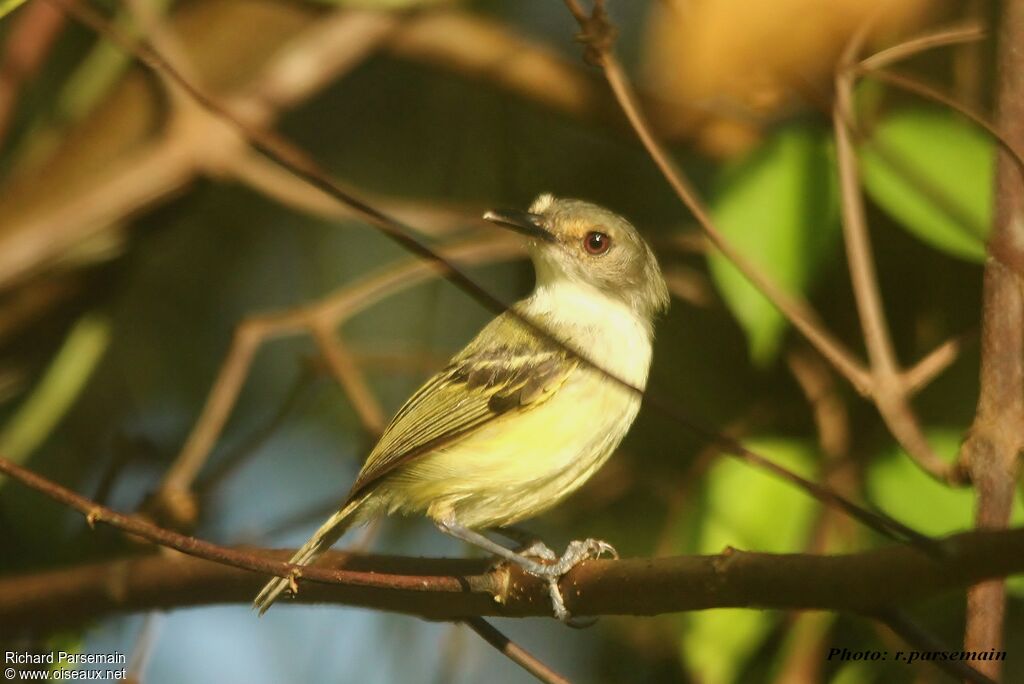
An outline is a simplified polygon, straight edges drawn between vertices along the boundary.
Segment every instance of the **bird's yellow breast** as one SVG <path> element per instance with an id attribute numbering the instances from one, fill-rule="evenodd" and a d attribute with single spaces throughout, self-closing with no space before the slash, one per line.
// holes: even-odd
<path id="1" fill-rule="evenodd" d="M 393 512 L 425 512 L 436 520 L 452 515 L 464 526 L 481 528 L 508 525 L 548 509 L 583 484 L 616 449 L 632 423 L 640 407 L 640 395 L 581 363 L 551 397 L 535 408 L 497 418 L 460 441 L 417 458 L 393 473 L 378 489 L 378 506 Z M 560 337 L 589 359 L 638 389 L 645 387 L 651 358 L 651 335 L 643 322 L 623 305 L 584 285 L 563 282 L 540 287 L 518 307 L 524 314 L 558 332 Z"/>

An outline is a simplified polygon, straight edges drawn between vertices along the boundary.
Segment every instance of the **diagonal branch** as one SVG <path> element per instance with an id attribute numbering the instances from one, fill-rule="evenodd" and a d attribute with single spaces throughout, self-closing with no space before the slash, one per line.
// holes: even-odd
<path id="1" fill-rule="evenodd" d="M 557 673 L 512 641 L 483 618 L 476 617 L 465 620 L 465 624 L 501 653 L 541 681 L 550 684 L 569 684 L 569 680 Z"/>
<path id="2" fill-rule="evenodd" d="M 1024 157 L 1018 147 L 1019 142 L 1012 141 L 994 124 L 989 121 L 982 115 L 948 95 L 933 87 L 905 75 L 882 69 L 864 69 L 853 66 L 859 73 L 933 101 L 952 109 L 986 131 L 1011 158 L 1024 182 Z"/>
<path id="3" fill-rule="evenodd" d="M 585 58 L 603 70 L 610 86 L 642 143 L 673 189 L 694 216 L 709 239 L 743 274 L 862 395 L 872 398 L 893 434 L 927 471 L 945 481 L 960 484 L 963 479 L 961 468 L 947 464 L 932 451 L 906 399 L 908 390 L 901 370 L 896 362 L 882 312 L 866 230 L 857 230 L 863 223 L 863 211 L 860 205 L 849 133 L 837 118 L 837 135 L 844 135 L 836 144 L 842 150 L 845 143 L 845 164 L 840 165 L 845 196 L 856 200 L 843 202 L 847 217 L 845 234 L 852 251 L 850 265 L 871 362 L 869 370 L 821 325 L 802 301 L 791 297 L 763 275 L 720 234 L 689 182 L 657 139 L 640 108 L 634 91 L 624 70 L 611 49 L 613 31 L 605 15 L 602 1 L 595 2 L 593 13 L 588 15 L 577 0 L 564 0 L 583 30 L 579 37 L 586 45 Z M 852 69 L 841 67 L 837 77 L 848 89 L 852 87 Z M 837 105 L 837 117 L 847 110 Z"/>
<path id="4" fill-rule="evenodd" d="M 580 38 L 587 42 L 589 59 L 602 69 L 613 92 L 641 142 L 669 184 L 694 217 L 707 237 L 733 264 L 793 325 L 863 395 L 870 394 L 870 377 L 860 360 L 826 329 L 804 301 L 789 294 L 761 272 L 759 268 L 724 237 L 715 225 L 707 208 L 696 193 L 687 177 L 675 163 L 657 138 L 640 107 L 637 95 L 622 67 L 610 49 L 610 29 L 603 14 L 587 15 L 575 0 L 566 0 L 566 4 L 579 22 L 584 31 Z"/>
<path id="5" fill-rule="evenodd" d="M 898 44 L 879 51 L 860 61 L 860 66 L 866 69 L 880 69 L 893 63 L 939 47 L 949 46 L 978 41 L 986 36 L 986 30 L 975 21 L 968 21 L 956 25 L 944 27 L 904 41 Z"/>
<path id="6" fill-rule="evenodd" d="M 335 335 L 331 327 L 318 322 L 312 325 L 311 332 L 329 368 L 346 394 L 360 421 L 365 432 L 372 437 L 378 437 L 384 430 L 386 418 L 378 400 L 372 393 L 362 371 L 359 367 L 347 345 Z"/>
<path id="7" fill-rule="evenodd" d="M 953 484 L 965 484 L 965 474 L 955 463 L 949 464 L 933 451 L 908 402 L 908 385 L 896 357 L 884 312 L 867 225 L 851 129 L 847 122 L 853 120 L 853 88 L 856 77 L 854 68 L 856 56 L 865 35 L 861 30 L 847 45 L 836 71 L 836 95 L 833 117 L 843 219 L 842 223 L 851 280 L 866 345 L 869 355 L 872 380 L 872 396 L 885 423 L 907 453 L 920 467 L 938 480 Z"/>

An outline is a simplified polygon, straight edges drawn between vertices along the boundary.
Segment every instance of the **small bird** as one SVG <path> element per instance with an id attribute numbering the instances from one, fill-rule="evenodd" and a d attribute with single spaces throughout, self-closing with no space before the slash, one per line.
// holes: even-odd
<path id="1" fill-rule="evenodd" d="M 492 321 L 438 373 L 413 394 L 392 420 L 364 464 L 344 503 L 289 560 L 295 565 L 310 565 L 351 526 L 382 514 L 425 514 L 441 531 L 521 566 L 526 572 L 547 580 L 555 616 L 564 621 L 569 617 L 557 580 L 581 561 L 615 551 L 608 543 L 593 539 L 571 542 L 561 558 L 540 542 L 514 551 L 484 535 L 486 529 L 519 540 L 514 524 L 551 508 L 590 478 L 619 445 L 637 415 L 652 360 L 653 319 L 669 306 L 668 290 L 654 253 L 627 219 L 589 202 L 543 194 L 526 211 L 490 211 L 482 218 L 526 236 L 537 280 L 532 294 Z M 295 577 L 271 579 L 253 602 L 261 616 L 285 590 L 296 591 Z"/>

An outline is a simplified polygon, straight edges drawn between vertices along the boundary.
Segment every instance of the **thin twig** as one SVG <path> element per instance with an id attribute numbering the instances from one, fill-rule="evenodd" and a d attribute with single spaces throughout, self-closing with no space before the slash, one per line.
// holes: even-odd
<path id="1" fill-rule="evenodd" d="M 915 394 L 927 385 L 954 362 L 967 342 L 975 337 L 976 331 L 972 334 L 964 334 L 948 339 L 922 358 L 913 366 L 903 371 L 903 383 L 909 396 Z"/>
<path id="2" fill-rule="evenodd" d="M 528 672 L 540 681 L 550 684 L 569 684 L 570 680 L 559 674 L 506 636 L 483 618 L 478 617 L 466 620 L 465 624 L 501 653 Z"/>
<path id="3" fill-rule="evenodd" d="M 1016 166 L 1021 178 L 1024 183 L 1024 155 L 1010 139 L 996 125 L 989 121 L 982 115 L 948 95 L 935 88 L 910 77 L 887 70 L 874 69 L 861 71 L 863 75 L 873 78 L 934 101 L 955 111 L 968 119 L 986 131 L 1010 157 Z"/>
<path id="4" fill-rule="evenodd" d="M 64 505 L 82 513 L 91 527 L 101 522 L 154 543 L 193 556 L 231 567 L 279 577 L 300 577 L 311 582 L 343 583 L 361 587 L 402 589 L 416 591 L 465 591 L 465 583 L 458 577 L 422 577 L 350 570 L 332 570 L 325 567 L 304 567 L 273 559 L 265 555 L 224 547 L 158 527 L 138 517 L 118 513 L 84 497 L 0 456 L 0 472 Z"/>
<path id="5" fill-rule="evenodd" d="M 334 334 L 331 327 L 317 322 L 312 328 L 312 333 L 329 369 L 341 386 L 357 415 L 365 432 L 374 439 L 384 431 L 386 418 L 379 402 L 370 389 L 363 373 L 345 343 Z"/>
<path id="6" fill-rule="evenodd" d="M 821 449 L 826 456 L 833 461 L 846 455 L 850 445 L 849 418 L 844 402 L 835 387 L 835 383 L 831 374 L 821 358 L 805 347 L 800 347 L 786 354 L 786 363 L 801 389 L 812 411 Z"/>
<path id="7" fill-rule="evenodd" d="M 801 389 L 813 412 L 819 443 L 826 460 L 819 466 L 824 480 L 834 489 L 847 495 L 855 495 L 859 478 L 852 468 L 837 468 L 838 463 L 848 462 L 850 442 L 849 419 L 844 401 L 837 389 L 831 372 L 825 361 L 811 349 L 801 345 L 786 354 L 786 363 Z M 781 683 L 822 680 L 821 669 L 826 660 L 822 657 L 828 635 L 837 616 L 829 613 L 810 613 L 802 611 L 790 614 L 785 642 L 788 646 L 786 657 L 777 669 L 775 681 Z M 842 540 L 851 522 L 833 509 L 822 507 L 816 511 L 816 521 L 810 531 L 804 549 L 810 553 L 832 553 L 843 548 Z"/>
<path id="8" fill-rule="evenodd" d="M 335 220 L 358 218 L 358 214 L 343 203 L 303 181 L 268 159 L 250 150 L 233 159 L 228 173 L 234 180 L 244 183 L 254 190 L 283 205 L 310 215 Z M 468 225 L 478 223 L 483 212 L 481 208 L 439 206 L 435 203 L 409 201 L 387 196 L 371 196 L 372 203 L 405 222 L 414 223 L 417 229 L 428 235 L 438 238 L 458 232 Z"/>
<path id="9" fill-rule="evenodd" d="M 883 68 L 891 64 L 932 49 L 978 41 L 984 39 L 986 35 L 985 29 L 976 21 L 968 21 L 956 25 L 944 27 L 912 38 L 890 47 L 883 49 L 860 61 L 859 66 L 865 69 L 876 69 Z"/>
<path id="10" fill-rule="evenodd" d="M 920 652 L 935 652 L 950 653 L 952 649 L 929 633 L 923 630 L 900 611 L 893 609 L 879 613 L 878 619 L 914 649 Z M 961 679 L 979 684 L 996 684 L 995 680 L 963 661 L 936 659 L 932 663 L 957 679 Z M 976 661 L 982 664 L 986 661 Z"/>
<path id="11" fill-rule="evenodd" d="M 655 137 L 638 105 L 635 94 L 625 72 L 611 50 L 613 31 L 607 21 L 603 0 L 595 0 L 593 15 L 588 15 L 576 0 L 565 0 L 565 4 L 584 30 L 579 37 L 586 45 L 585 59 L 602 68 L 610 86 L 638 136 L 663 175 L 689 209 L 710 239 L 732 262 L 805 336 L 820 353 L 865 396 L 870 396 L 874 390 L 874 379 L 859 361 L 814 320 L 803 304 L 791 299 L 771 282 L 761 276 L 720 234 L 714 226 L 707 211 L 687 180 Z M 800 477 L 776 466 L 732 440 L 710 433 L 731 454 L 759 466 L 773 471 L 821 499 L 839 507 L 868 525 L 873 525 L 864 519 L 865 511 L 829 488 Z M 709 432 L 685 417 L 676 414 L 675 418 L 699 434 L 708 436 Z M 906 411 L 896 414 L 896 425 L 905 425 L 913 417 Z M 654 406 L 661 406 L 660 401 L 648 393 L 648 402 Z"/>
<path id="12" fill-rule="evenodd" d="M 912 459 L 926 472 L 942 482 L 965 484 L 964 471 L 954 463 L 948 463 L 934 452 L 908 402 L 905 382 L 896 357 L 884 312 L 865 214 L 855 150 L 847 120 L 853 120 L 853 88 L 856 77 L 853 65 L 866 34 L 866 26 L 849 41 L 837 67 L 835 80 L 836 94 L 833 116 L 842 211 L 842 223 L 850 275 L 865 343 L 869 354 L 873 398 L 886 425 Z"/>
<path id="13" fill-rule="evenodd" d="M 589 53 L 602 69 L 613 92 L 641 142 L 672 188 L 692 214 L 707 237 L 737 268 L 794 326 L 824 356 L 864 395 L 870 394 L 870 377 L 860 361 L 837 339 L 826 329 L 804 302 L 786 292 L 770 279 L 748 258 L 726 239 L 715 225 L 707 209 L 694 190 L 688 179 L 656 138 L 652 128 L 640 108 L 636 94 L 620 63 L 604 43 Z M 596 31 L 595 24 L 575 0 L 566 0 L 566 4 L 587 33 L 588 27 Z"/>
<path id="14" fill-rule="evenodd" d="M 311 362 L 306 362 L 277 409 L 270 417 L 262 420 L 256 430 L 236 446 L 230 449 L 210 467 L 196 490 L 200 496 L 215 488 L 233 474 L 246 458 L 256 452 L 274 433 L 297 408 L 301 404 L 308 399 L 318 373 Z"/>

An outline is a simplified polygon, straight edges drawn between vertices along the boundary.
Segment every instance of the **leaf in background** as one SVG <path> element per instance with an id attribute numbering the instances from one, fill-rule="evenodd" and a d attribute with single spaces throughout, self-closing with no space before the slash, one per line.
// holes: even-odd
<path id="1" fill-rule="evenodd" d="M 871 461 L 868 468 L 865 483 L 869 499 L 887 514 L 925 534 L 938 537 L 971 530 L 974 525 L 974 490 L 970 488 L 953 488 L 938 482 L 913 463 L 902 449 L 895 446 Z M 929 430 L 927 434 L 929 442 L 937 453 L 953 457 L 959 450 L 964 431 L 947 428 Z M 1008 585 L 1017 596 L 1024 595 L 1024 577 L 1009 578 Z M 1010 524 L 1017 525 L 1024 523 L 1024 511 L 1016 501 Z"/>
<path id="2" fill-rule="evenodd" d="M 984 242 L 991 222 L 996 145 L 989 136 L 950 111 L 925 109 L 909 109 L 892 113 L 880 121 L 872 131 L 870 139 L 860 145 L 860 165 L 865 188 L 873 200 L 917 238 L 950 255 L 973 261 L 983 261 L 985 253 Z"/>
<path id="3" fill-rule="evenodd" d="M 838 233 L 838 208 L 833 158 L 828 140 L 820 130 L 807 126 L 783 129 L 752 155 L 725 171 L 711 205 L 713 217 L 723 234 L 766 275 L 789 293 L 803 293 L 808 287 L 817 268 L 828 255 Z M 780 312 L 717 250 L 709 253 L 709 267 L 716 286 L 747 335 L 752 361 L 765 366 L 775 358 L 787 322 Z"/>
<path id="4" fill-rule="evenodd" d="M 707 499 L 696 549 L 698 553 L 718 554 L 727 546 L 766 552 L 796 552 L 804 549 L 817 505 L 811 498 L 790 484 L 735 459 L 722 458 L 709 470 L 705 490 Z M 687 616 L 682 642 L 682 655 L 687 665 L 702 681 L 717 682 L 735 681 L 749 658 L 758 648 L 772 628 L 774 617 L 768 612 L 739 609 L 700 611 Z M 772 460 L 800 474 L 809 475 L 815 461 L 813 449 L 803 442 L 783 439 L 762 438 L 745 441 L 746 446 L 771 456 Z"/>
<path id="5" fill-rule="evenodd" d="M 867 681 L 872 681 L 872 672 L 868 667 L 865 662 L 848 662 L 841 666 L 831 680 L 829 684 L 860 684 Z"/>
<path id="6" fill-rule="evenodd" d="M 0 19 L 1 19 L 19 7 L 27 1 L 25 0 L 0 0 Z"/>
<path id="7" fill-rule="evenodd" d="M 940 536 L 971 529 L 974 492 L 969 488 L 952 488 L 938 482 L 918 468 L 900 447 L 894 446 L 871 461 L 866 476 L 866 489 L 870 500 L 889 515 L 925 534 Z M 963 432 L 951 429 L 930 430 L 927 436 L 932 447 L 940 455 L 957 454 Z"/>
<path id="8" fill-rule="evenodd" d="M 79 319 L 66 337 L 62 346 L 31 393 L 6 424 L 0 427 L 0 454 L 16 463 L 23 462 L 49 435 L 71 407 L 101 359 L 109 343 L 111 334 L 109 320 L 97 314 L 86 314 Z M 7 479 L 0 476 L 0 488 Z"/>

